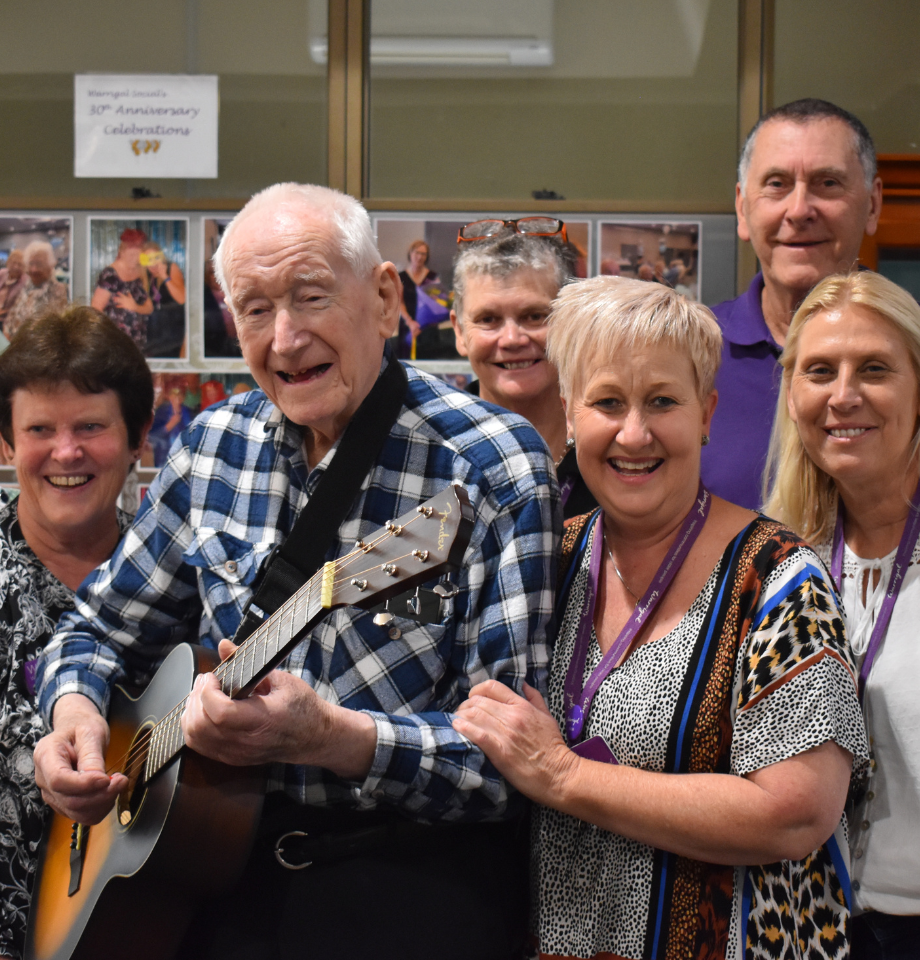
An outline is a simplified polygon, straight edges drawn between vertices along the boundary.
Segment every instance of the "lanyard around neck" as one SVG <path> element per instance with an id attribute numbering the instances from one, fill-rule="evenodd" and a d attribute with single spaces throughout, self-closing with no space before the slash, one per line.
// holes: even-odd
<path id="1" fill-rule="evenodd" d="M 899 593 L 920 533 L 920 483 L 911 499 L 911 508 L 902 533 L 883 602 L 875 623 L 859 674 L 858 686 L 860 698 L 864 696 L 865 686 L 875 658 L 887 629 Z M 838 500 L 838 506 L 831 560 L 831 575 L 841 596 L 844 547 L 844 518 L 845 510 L 842 500 Z"/>
<path id="2" fill-rule="evenodd" d="M 700 481 L 695 502 L 682 524 L 674 541 L 647 589 L 611 647 L 603 657 L 582 688 L 582 683 L 594 619 L 599 581 L 604 549 L 603 538 L 603 512 L 599 513 L 595 524 L 588 580 L 574 647 L 565 682 L 565 731 L 570 743 L 578 742 L 595 694 L 610 672 L 619 664 L 632 642 L 642 629 L 666 592 L 704 526 L 711 504 L 711 496 Z"/>

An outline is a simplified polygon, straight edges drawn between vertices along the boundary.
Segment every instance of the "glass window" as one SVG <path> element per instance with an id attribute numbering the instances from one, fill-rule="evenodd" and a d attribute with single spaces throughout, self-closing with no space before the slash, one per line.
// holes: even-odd
<path id="1" fill-rule="evenodd" d="M 30 3 L 6 4 L 0 36 L 0 133 L 3 139 L 3 194 L 29 198 L 130 197 L 132 187 L 142 187 L 165 198 L 243 198 L 274 181 L 289 180 L 326 182 L 326 67 L 309 56 L 310 17 L 318 17 L 325 31 L 326 0 L 162 0 L 155 4 L 126 0 L 81 0 L 70 4 L 36 0 Z M 73 75 L 77 73 L 198 73 L 220 75 L 219 176 L 215 179 L 182 180 L 176 179 L 150 180 L 79 178 L 73 176 Z"/>
<path id="2" fill-rule="evenodd" d="M 776 106 L 803 97 L 817 97 L 832 101 L 857 115 L 869 128 L 879 153 L 917 153 L 920 148 L 920 7 L 916 0 L 887 0 L 883 3 L 870 3 L 863 0 L 776 0 L 774 102 Z"/>
<path id="3" fill-rule="evenodd" d="M 546 191 L 546 199 L 652 201 L 657 209 L 670 203 L 719 205 L 732 203 L 737 144 L 737 0 L 532 0 L 371 0 L 370 194 L 382 198 L 531 198 L 534 191 Z"/>

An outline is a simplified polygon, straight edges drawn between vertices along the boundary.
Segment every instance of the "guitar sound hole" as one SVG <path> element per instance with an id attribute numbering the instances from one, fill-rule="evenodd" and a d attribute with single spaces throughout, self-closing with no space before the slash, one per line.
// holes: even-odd
<path id="1" fill-rule="evenodd" d="M 138 729 L 133 739 L 122 772 L 128 777 L 128 788 L 120 794 L 116 803 L 116 816 L 121 826 L 126 829 L 131 826 L 141 807 L 146 793 L 146 767 L 151 724 L 146 724 Z"/>

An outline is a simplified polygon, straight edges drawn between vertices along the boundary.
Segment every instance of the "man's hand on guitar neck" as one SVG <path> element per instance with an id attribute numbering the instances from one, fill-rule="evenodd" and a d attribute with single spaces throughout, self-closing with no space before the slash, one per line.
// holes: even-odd
<path id="1" fill-rule="evenodd" d="M 366 778 L 375 754 L 377 740 L 376 725 L 367 714 L 334 705 L 324 700 L 302 679 L 277 670 L 268 675 L 248 699 L 231 700 L 222 691 L 214 674 L 203 674 L 197 678 L 181 721 L 186 744 L 200 754 L 231 765 L 248 766 L 276 762 L 323 767 L 344 778 L 361 781 Z M 225 660 L 236 647 L 224 639 L 219 646 L 220 657 Z"/>
<path id="2" fill-rule="evenodd" d="M 53 714 L 53 731 L 40 740 L 34 751 L 36 782 L 41 789 L 44 800 L 54 809 L 69 819 L 86 825 L 100 822 L 112 807 L 118 794 L 127 786 L 127 778 L 119 773 L 110 777 L 105 771 L 104 755 L 109 735 L 108 725 L 91 700 L 79 694 L 66 694 L 55 703 Z"/>

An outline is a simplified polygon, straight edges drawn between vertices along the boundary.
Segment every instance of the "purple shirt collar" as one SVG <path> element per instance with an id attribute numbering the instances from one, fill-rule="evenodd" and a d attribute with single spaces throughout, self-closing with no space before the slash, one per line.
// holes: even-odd
<path id="1" fill-rule="evenodd" d="M 764 287 L 764 280 L 762 272 L 758 272 L 747 290 L 733 302 L 730 311 L 723 315 L 721 325 L 725 339 L 734 344 L 746 346 L 751 346 L 761 343 L 768 343 L 780 354 L 782 348 L 777 344 L 766 323 L 762 308 L 762 294 Z"/>

